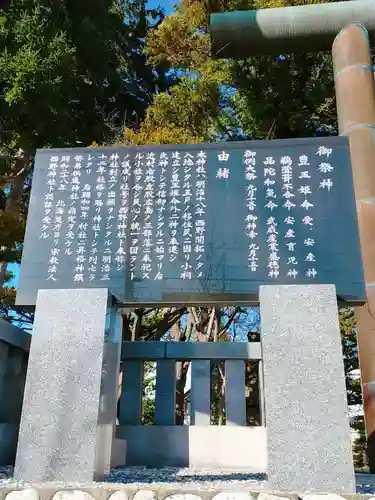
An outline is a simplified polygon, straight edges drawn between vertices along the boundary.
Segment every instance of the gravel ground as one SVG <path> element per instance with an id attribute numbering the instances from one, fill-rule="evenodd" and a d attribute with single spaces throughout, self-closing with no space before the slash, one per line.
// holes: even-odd
<path id="1" fill-rule="evenodd" d="M 201 491 L 214 490 L 239 490 L 243 489 L 255 491 L 263 490 L 267 490 L 267 482 L 264 474 L 249 474 L 242 472 L 227 471 L 220 469 L 209 469 L 198 470 L 173 468 L 153 469 L 149 469 L 141 467 L 130 467 L 126 469 L 112 469 L 107 483 L 125 484 L 137 488 L 164 488 L 188 491 L 189 490 Z M 375 475 L 363 473 L 356 473 L 357 493 L 375 494 Z M 0 486 L 12 482 L 13 467 L 2 467 L 0 470 Z"/>
<path id="2" fill-rule="evenodd" d="M 130 467 L 125 469 L 112 469 L 109 477 L 107 483 L 125 484 L 137 488 L 158 488 L 166 487 L 178 490 L 184 489 L 184 491 L 191 490 L 243 489 L 243 488 L 255 490 L 265 489 L 266 481 L 266 476 L 263 474 L 250 474 L 242 472 L 227 471 L 220 469 L 199 470 L 175 468 L 151 469 L 143 467 Z M 0 486 L 12 482 L 13 467 L 0 468 Z"/>

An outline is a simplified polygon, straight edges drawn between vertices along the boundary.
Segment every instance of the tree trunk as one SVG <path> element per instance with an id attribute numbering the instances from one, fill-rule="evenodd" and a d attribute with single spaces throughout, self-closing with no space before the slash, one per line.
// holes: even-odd
<path id="1" fill-rule="evenodd" d="M 178 361 L 176 364 L 176 425 L 184 425 L 185 409 L 185 389 L 187 373 L 190 363 L 190 361 Z"/>
<path id="2" fill-rule="evenodd" d="M 226 420 L 225 415 L 225 376 L 219 364 L 218 368 L 219 376 L 219 403 L 218 407 L 219 419 L 219 425 L 225 425 Z"/>
<path id="3" fill-rule="evenodd" d="M 25 180 L 29 172 L 30 155 L 21 149 L 16 156 L 14 166 L 15 174 L 10 183 L 10 189 L 7 198 L 4 212 L 9 213 L 11 212 L 16 213 L 20 213 L 21 198 L 24 190 Z M 2 262 L 0 265 L 0 287 L 3 287 L 7 279 L 7 262 Z M 2 252 L 7 248 L 1 248 Z"/>

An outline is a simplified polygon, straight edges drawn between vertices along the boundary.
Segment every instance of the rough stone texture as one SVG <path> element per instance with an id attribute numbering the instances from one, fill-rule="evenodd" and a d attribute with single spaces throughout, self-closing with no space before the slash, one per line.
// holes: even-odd
<path id="1" fill-rule="evenodd" d="M 296 492 L 276 492 L 269 489 L 266 481 L 249 474 L 236 472 L 220 469 L 206 469 L 202 470 L 186 469 L 150 469 L 133 467 L 123 470 L 112 470 L 108 482 L 100 483 L 45 483 L 25 484 L 21 482 L 15 482 L 11 480 L 12 470 L 11 466 L 6 468 L 0 467 L 0 500 L 4 500 L 9 492 L 27 487 L 33 487 L 39 494 L 39 500 L 52 500 L 55 493 L 61 490 L 82 490 L 93 496 L 95 500 L 133 500 L 136 493 L 141 490 L 153 491 L 157 496 L 158 500 L 163 500 L 176 493 L 197 495 L 201 500 L 212 500 L 215 495 L 222 492 L 232 493 L 250 493 L 254 500 L 301 500 Z M 349 500 L 375 500 L 375 497 L 370 498 L 375 492 L 375 475 L 361 473 L 356 475 L 358 493 L 367 493 L 366 495 L 344 494 L 342 498 Z M 313 495 L 320 500 L 325 500 L 332 495 Z"/>
<path id="2" fill-rule="evenodd" d="M 156 500 L 157 496 L 156 492 L 152 490 L 144 490 L 142 489 L 135 494 L 132 500 Z"/>
<path id="3" fill-rule="evenodd" d="M 164 499 L 166 500 L 201 500 L 201 498 L 200 496 L 188 493 L 177 493 L 179 494 L 174 494 L 169 496 Z"/>
<path id="4" fill-rule="evenodd" d="M 355 484 L 341 343 L 338 318 L 336 291 L 334 285 L 260 286 L 260 302 L 264 371 L 268 450 L 268 488 L 275 491 L 355 493 Z"/>
<path id="5" fill-rule="evenodd" d="M 128 500 L 129 498 L 127 492 L 123 490 L 119 490 L 121 491 L 117 491 L 110 496 L 108 500 Z"/>
<path id="6" fill-rule="evenodd" d="M 258 495 L 257 500 L 284 500 L 288 497 L 283 497 L 275 495 L 268 493 L 263 493 L 263 492 Z"/>
<path id="7" fill-rule="evenodd" d="M 66 491 L 59 491 L 54 495 L 52 500 L 94 500 L 93 496 L 88 493 L 84 491 L 78 490 L 74 490 L 70 491 L 64 490 Z"/>
<path id="8" fill-rule="evenodd" d="M 169 487 L 166 489 L 154 486 L 152 490 L 140 490 L 134 487 L 114 485 L 109 483 L 73 484 L 46 483 L 32 486 L 21 490 L 19 484 L 13 492 L 11 486 L 0 487 L 0 500 L 139 500 L 142 492 L 148 499 L 169 500 L 283 500 L 301 500 L 296 493 L 283 493 L 261 492 L 254 490 L 245 490 L 235 489 L 224 491 L 213 488 L 206 484 L 204 489 L 198 491 L 173 488 Z M 343 497 L 332 494 L 311 495 L 316 500 L 374 500 L 368 495 L 362 495 L 348 494 Z"/>
<path id="9" fill-rule="evenodd" d="M 341 496 L 336 494 L 330 493 L 332 494 L 324 494 L 320 495 L 312 494 L 308 494 L 303 496 L 302 500 L 344 500 L 346 499 Z"/>
<path id="10" fill-rule="evenodd" d="M 221 492 L 214 496 L 212 500 L 252 500 L 255 498 L 248 492 L 234 491 L 232 492 Z"/>
<path id="11" fill-rule="evenodd" d="M 7 494 L 6 496 L 6 500 L 39 500 L 39 496 L 37 490 L 32 488 L 25 488 L 27 489 L 13 491 Z"/>
<path id="12" fill-rule="evenodd" d="M 18 480 L 29 481 L 92 481 L 94 472 L 96 442 L 105 329 L 108 300 L 108 291 L 104 289 L 78 289 L 74 290 L 40 290 L 38 294 L 20 429 L 14 477 Z"/>

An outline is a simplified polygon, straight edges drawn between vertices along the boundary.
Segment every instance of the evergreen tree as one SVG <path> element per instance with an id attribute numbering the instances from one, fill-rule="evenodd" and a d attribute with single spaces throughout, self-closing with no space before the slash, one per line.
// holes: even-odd
<path id="1" fill-rule="evenodd" d="M 99 143 L 112 142 L 125 125 L 131 125 L 142 119 L 156 89 L 164 90 L 166 82 L 162 67 L 158 68 L 159 77 L 146 63 L 144 52 L 145 37 L 151 29 L 155 29 L 162 18 L 161 13 L 145 9 L 145 2 L 134 0 L 79 0 L 72 2 L 65 0 L 9 0 L 0 3 L 0 260 L 0 287 L 8 280 L 7 262 L 19 262 L 22 245 L 25 219 L 35 150 L 44 147 L 89 146 L 94 140 Z M 14 290 L 2 290 L 2 297 L 5 310 L 14 295 Z"/>
<path id="2" fill-rule="evenodd" d="M 227 60 L 212 60 L 210 52 L 209 17 L 212 12 L 284 6 L 306 2 L 275 0 L 271 1 L 233 0 L 223 2 L 195 0 L 182 0 L 172 15 L 166 17 L 156 30 L 149 34 L 146 49 L 151 65 L 165 64 L 182 76 L 181 81 L 167 92 L 154 97 L 153 105 L 147 110 L 146 118 L 137 132 L 125 130 L 126 139 L 136 144 L 174 142 L 181 142 L 181 129 L 193 141 L 203 141 L 305 137 L 319 134 L 327 135 L 336 133 L 336 118 L 330 53 L 288 54 L 275 57 L 255 57 L 237 61 Z"/>

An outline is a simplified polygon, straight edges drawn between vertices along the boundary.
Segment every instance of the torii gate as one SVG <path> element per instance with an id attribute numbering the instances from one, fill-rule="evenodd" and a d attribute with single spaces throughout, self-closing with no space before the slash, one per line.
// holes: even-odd
<path id="1" fill-rule="evenodd" d="M 368 454 L 371 472 L 375 472 L 375 122 L 374 79 L 369 40 L 369 35 L 375 36 L 375 2 L 367 0 L 348 1 L 298 6 L 212 14 L 211 20 L 212 56 L 218 58 L 243 58 L 247 56 L 279 54 L 290 52 L 308 52 L 332 49 L 339 133 L 349 137 L 362 255 L 367 293 L 367 304 L 356 308 L 357 332 L 365 414 Z"/>

